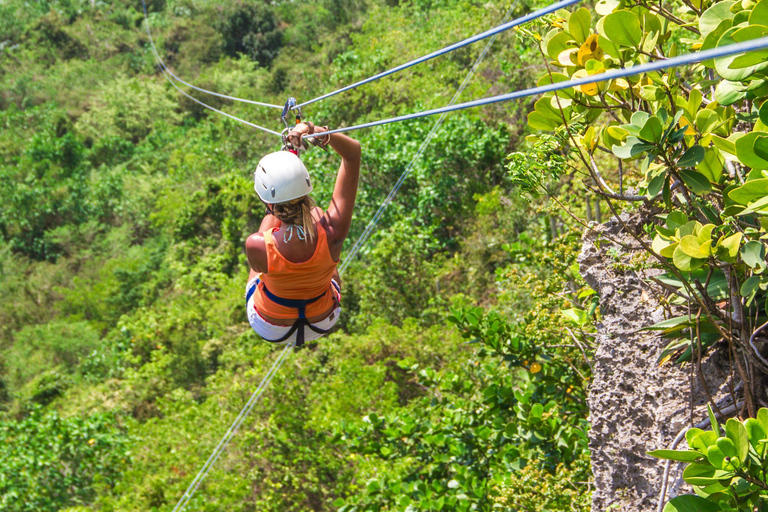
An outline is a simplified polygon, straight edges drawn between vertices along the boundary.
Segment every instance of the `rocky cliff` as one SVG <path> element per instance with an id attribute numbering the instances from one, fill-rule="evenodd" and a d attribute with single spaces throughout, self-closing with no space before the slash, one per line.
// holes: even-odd
<path id="1" fill-rule="evenodd" d="M 670 363 L 660 366 L 655 362 L 666 343 L 655 332 L 640 330 L 664 319 L 667 297 L 649 278 L 662 272 L 654 269 L 641 270 L 644 256 L 639 245 L 625 228 L 641 233 L 641 215 L 629 216 L 622 216 L 625 226 L 615 219 L 585 233 L 579 262 L 581 275 L 600 296 L 601 319 L 596 338 L 598 346 L 594 359 L 594 377 L 589 396 L 591 425 L 590 445 L 595 484 L 592 511 L 644 512 L 658 510 L 665 463 L 646 454 L 652 450 L 670 447 L 680 432 L 706 417 L 706 398 L 697 375 L 691 376 L 690 365 L 681 366 Z M 731 399 L 726 387 L 727 365 L 716 352 L 702 361 L 702 374 L 715 400 L 727 406 Z M 671 469 L 667 498 L 690 491 L 679 478 L 680 469 L 676 463 Z"/>

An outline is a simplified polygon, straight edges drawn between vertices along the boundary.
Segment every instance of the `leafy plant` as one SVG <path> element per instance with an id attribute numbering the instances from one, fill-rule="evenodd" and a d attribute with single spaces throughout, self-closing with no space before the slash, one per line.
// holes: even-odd
<path id="1" fill-rule="evenodd" d="M 724 428 L 719 426 L 710 408 L 712 427 L 708 432 L 694 427 L 685 432 L 689 450 L 657 450 L 648 453 L 654 456 L 687 464 L 683 472 L 683 479 L 694 487 L 696 494 L 680 496 L 671 499 L 664 508 L 664 512 L 682 512 L 687 510 L 722 511 L 763 510 L 768 494 L 768 477 L 764 471 L 768 461 L 768 409 L 762 407 L 755 418 L 749 418 L 744 421 L 732 418 L 727 420 Z"/>

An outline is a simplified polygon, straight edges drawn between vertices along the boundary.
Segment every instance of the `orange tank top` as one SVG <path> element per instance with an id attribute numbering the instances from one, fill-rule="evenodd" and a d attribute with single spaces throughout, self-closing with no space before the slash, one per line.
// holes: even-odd
<path id="1" fill-rule="evenodd" d="M 268 272 L 261 275 L 258 291 L 255 295 L 254 304 L 256 310 L 274 318 L 285 319 L 294 319 L 299 317 L 296 308 L 282 306 L 270 300 L 263 291 L 265 286 L 273 294 L 284 299 L 310 299 L 325 294 L 322 298 L 306 307 L 306 317 L 318 316 L 331 308 L 336 300 L 331 288 L 331 281 L 338 262 L 333 260 L 330 254 L 325 228 L 317 224 L 317 244 L 313 255 L 309 260 L 299 263 L 288 261 L 277 249 L 273 235 L 274 227 L 263 233 L 267 254 Z"/>

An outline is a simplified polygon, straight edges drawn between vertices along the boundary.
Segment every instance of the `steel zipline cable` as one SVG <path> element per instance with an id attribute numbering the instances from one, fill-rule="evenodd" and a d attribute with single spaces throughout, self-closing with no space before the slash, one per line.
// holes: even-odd
<path id="1" fill-rule="evenodd" d="M 405 180 L 407 179 L 416 164 L 447 117 L 449 113 L 443 113 L 434 124 L 432 128 L 414 156 L 378 209 L 339 267 L 339 275 L 343 274 L 347 267 L 370 237 L 384 211 L 389 206 Z M 484 59 L 493 44 L 500 34 L 500 32 L 493 35 L 486 44 L 450 101 L 449 105 L 455 104 Z M 510 17 L 520 0 L 515 0 L 501 21 L 503 25 Z"/>
<path id="2" fill-rule="evenodd" d="M 160 67 L 160 70 L 168 81 L 174 87 L 182 94 L 193 101 L 208 109 L 252 127 L 280 137 L 280 133 L 245 120 L 217 109 L 195 98 L 180 88 L 173 80 L 176 80 L 183 84 L 196 90 L 224 98 L 232 99 L 263 106 L 282 108 L 276 105 L 269 104 L 240 99 L 216 93 L 199 88 L 182 80 L 170 71 L 160 56 L 154 43 L 151 33 L 146 8 L 145 0 L 142 0 L 147 32 L 153 54 Z"/>
<path id="3" fill-rule="evenodd" d="M 484 39 L 491 37 L 520 25 L 554 12 L 558 10 L 581 2 L 583 0 L 561 0 L 561 1 L 529 14 L 500 25 L 494 28 L 461 41 L 401 65 L 395 67 L 381 73 L 310 100 L 297 105 L 295 108 L 301 108 L 305 106 L 366 84 L 445 54 Z"/>
<path id="4" fill-rule="evenodd" d="M 266 103 L 225 95 L 204 89 L 198 87 L 183 80 L 175 75 L 165 64 L 159 56 L 154 44 L 149 25 L 149 20 L 145 3 L 145 0 L 142 1 L 144 16 L 148 35 L 155 54 L 162 68 L 175 80 L 187 86 L 200 92 L 219 97 L 245 103 L 274 108 L 283 110 L 282 106 Z"/>
<path id="5" fill-rule="evenodd" d="M 472 108 L 561 90 L 578 86 L 603 82 L 618 78 L 622 78 L 664 69 L 697 63 L 705 60 L 716 59 L 768 48 L 768 36 L 760 38 L 728 45 L 700 52 L 691 53 L 671 58 L 651 62 L 631 67 L 615 69 L 582 78 L 569 80 L 522 90 L 463 103 L 361 124 L 340 128 L 318 133 L 304 135 L 303 138 L 311 138 L 336 133 L 341 133 L 440 114 Z"/>

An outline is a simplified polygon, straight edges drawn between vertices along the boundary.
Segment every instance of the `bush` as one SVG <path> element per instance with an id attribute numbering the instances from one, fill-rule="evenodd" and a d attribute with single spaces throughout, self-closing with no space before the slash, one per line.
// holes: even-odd
<path id="1" fill-rule="evenodd" d="M 94 330 L 85 322 L 70 323 L 63 321 L 55 321 L 42 325 L 27 326 L 16 334 L 14 343 L 7 353 L 6 369 L 11 392 L 16 395 L 25 394 L 30 398 L 46 402 L 58 395 L 67 385 L 66 379 L 59 374 L 70 375 L 75 373 L 82 359 L 100 346 L 99 333 Z"/>
<path id="2" fill-rule="evenodd" d="M 278 54 L 282 45 L 282 34 L 278 27 L 278 21 L 272 10 L 264 4 L 241 1 L 234 5 L 229 12 L 225 12 L 225 18 L 218 28 L 224 40 L 223 48 L 226 55 L 235 57 L 239 54 L 246 55 L 263 67 L 267 67 Z"/>
<path id="3" fill-rule="evenodd" d="M 114 415 L 101 413 L 84 418 L 63 418 L 55 413 L 44 415 L 41 408 L 34 408 L 28 417 L 20 421 L 0 420 L 0 509 L 6 512 L 55 512 L 65 507 L 79 505 L 87 505 L 93 501 L 99 488 L 108 488 L 114 485 L 130 455 L 130 439 L 121 429 Z"/>

